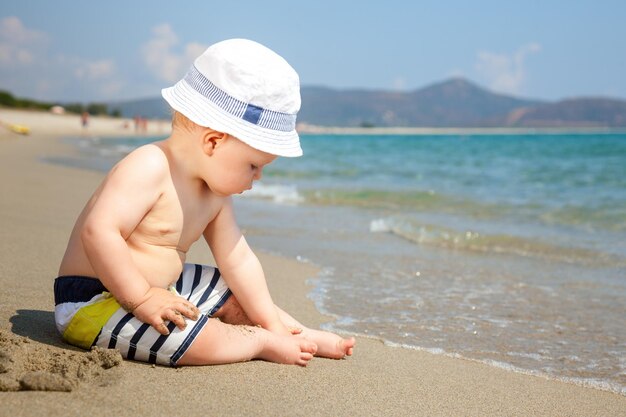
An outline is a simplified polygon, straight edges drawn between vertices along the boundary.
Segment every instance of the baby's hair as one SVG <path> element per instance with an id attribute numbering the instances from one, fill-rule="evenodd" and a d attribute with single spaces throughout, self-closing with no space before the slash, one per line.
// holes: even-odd
<path id="1" fill-rule="evenodd" d="M 181 113 L 177 111 L 173 110 L 172 121 L 172 129 L 174 130 L 181 129 L 190 132 L 194 130 L 198 125 Z"/>

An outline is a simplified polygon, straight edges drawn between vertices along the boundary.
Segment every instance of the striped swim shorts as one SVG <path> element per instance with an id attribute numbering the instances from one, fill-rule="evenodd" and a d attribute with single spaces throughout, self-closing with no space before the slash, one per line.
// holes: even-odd
<path id="1" fill-rule="evenodd" d="M 171 291 L 187 299 L 198 307 L 201 313 L 200 317 L 195 321 L 186 318 L 187 326 L 182 331 L 172 322 L 166 322 L 170 334 L 166 336 L 161 334 L 149 325 L 140 321 L 121 307 L 98 279 L 80 276 L 61 276 L 54 281 L 55 309 L 55 318 L 57 329 L 68 343 L 88 350 L 93 346 L 118 349 L 124 358 L 156 364 L 175 366 L 211 317 L 224 304 L 231 294 L 218 269 L 210 266 L 185 264 L 179 279 L 170 287 Z"/>

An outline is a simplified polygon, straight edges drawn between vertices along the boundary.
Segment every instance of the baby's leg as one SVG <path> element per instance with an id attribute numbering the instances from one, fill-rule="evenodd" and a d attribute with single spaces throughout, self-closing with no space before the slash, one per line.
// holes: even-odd
<path id="1" fill-rule="evenodd" d="M 313 329 L 308 328 L 304 326 L 283 310 L 276 306 L 280 317 L 284 324 L 288 327 L 302 329 L 301 336 L 314 342 L 317 344 L 317 352 L 315 356 L 330 358 L 335 359 L 340 359 L 353 354 L 353 349 L 356 343 L 354 338 L 345 339 L 335 334 L 330 332 Z"/>
<path id="2" fill-rule="evenodd" d="M 301 336 L 318 344 L 316 356 L 337 359 L 352 355 L 355 342 L 355 338 L 344 339 L 337 335 L 329 332 L 307 328 L 277 306 L 275 306 L 278 311 L 280 318 L 287 327 L 302 329 Z M 255 325 L 250 320 L 234 296 L 231 296 L 229 299 L 215 315 L 223 322 L 232 324 L 249 325 Z"/>
<path id="3" fill-rule="evenodd" d="M 246 361 L 257 358 L 273 362 L 306 366 L 316 352 L 316 347 L 314 343 L 301 337 L 291 336 L 279 336 L 259 327 L 226 324 L 214 319 L 210 319 L 187 351 L 178 362 L 179 365 L 203 365 L 222 364 Z"/>

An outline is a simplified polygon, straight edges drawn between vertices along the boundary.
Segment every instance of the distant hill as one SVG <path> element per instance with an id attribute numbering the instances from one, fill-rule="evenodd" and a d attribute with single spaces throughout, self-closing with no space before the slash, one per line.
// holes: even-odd
<path id="1" fill-rule="evenodd" d="M 564 100 L 554 103 L 550 103 L 528 108 L 522 108 L 510 113 L 505 120 L 503 124 L 510 126 L 529 127 L 626 127 L 626 101 L 602 98 L 579 98 Z"/>
<path id="2" fill-rule="evenodd" d="M 439 83 L 411 92 L 397 92 L 354 90 L 336 90 L 307 87 L 302 88 L 302 108 L 297 120 L 316 125 L 347 126 L 402 126 L 459 127 L 490 126 L 496 124 L 512 110 L 523 107 L 529 107 L 544 104 L 537 100 L 525 100 L 492 93 L 466 80 L 457 78 Z"/>
<path id="3" fill-rule="evenodd" d="M 301 88 L 302 106 L 297 122 L 312 125 L 346 127 L 372 126 L 383 127 L 626 127 L 626 101 L 606 98 L 577 98 L 553 102 L 520 98 L 494 93 L 462 78 L 455 78 L 409 92 L 399 92 L 376 90 L 340 90 L 323 87 L 305 86 Z M 157 98 L 107 104 L 112 109 L 119 109 L 123 116 L 130 117 L 137 115 L 153 118 L 170 118 L 170 111 L 164 99 Z"/>

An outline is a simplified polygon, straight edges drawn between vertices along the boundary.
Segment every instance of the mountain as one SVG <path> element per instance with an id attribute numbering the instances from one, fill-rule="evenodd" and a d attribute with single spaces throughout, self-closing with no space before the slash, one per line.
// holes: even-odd
<path id="1" fill-rule="evenodd" d="M 356 89 L 342 90 L 313 86 L 301 87 L 302 104 L 297 123 L 324 126 L 353 127 L 363 126 L 394 127 L 626 127 L 626 101 L 606 98 L 575 98 L 553 102 L 519 98 L 492 92 L 462 78 L 454 78 L 412 91 L 402 92 Z M 113 103 L 109 103 L 109 109 L 119 109 L 124 116 L 129 117 L 136 115 L 152 118 L 170 118 L 170 110 L 162 98 Z"/>
<path id="2" fill-rule="evenodd" d="M 510 113 L 505 121 L 505 125 L 524 127 L 626 127 L 626 101 L 603 98 L 580 98 L 564 100 L 554 103 L 549 103 L 534 107 L 522 108 Z"/>
<path id="3" fill-rule="evenodd" d="M 486 126 L 497 125 L 510 111 L 523 107 L 532 107 L 544 103 L 537 100 L 525 100 L 492 93 L 464 79 L 456 78 L 410 92 L 396 92 L 353 90 L 336 90 L 306 87 L 302 88 L 302 108 L 298 118 L 299 122 L 316 125 L 349 126 L 371 125 L 378 126 L 404 126 L 457 127 Z"/>

